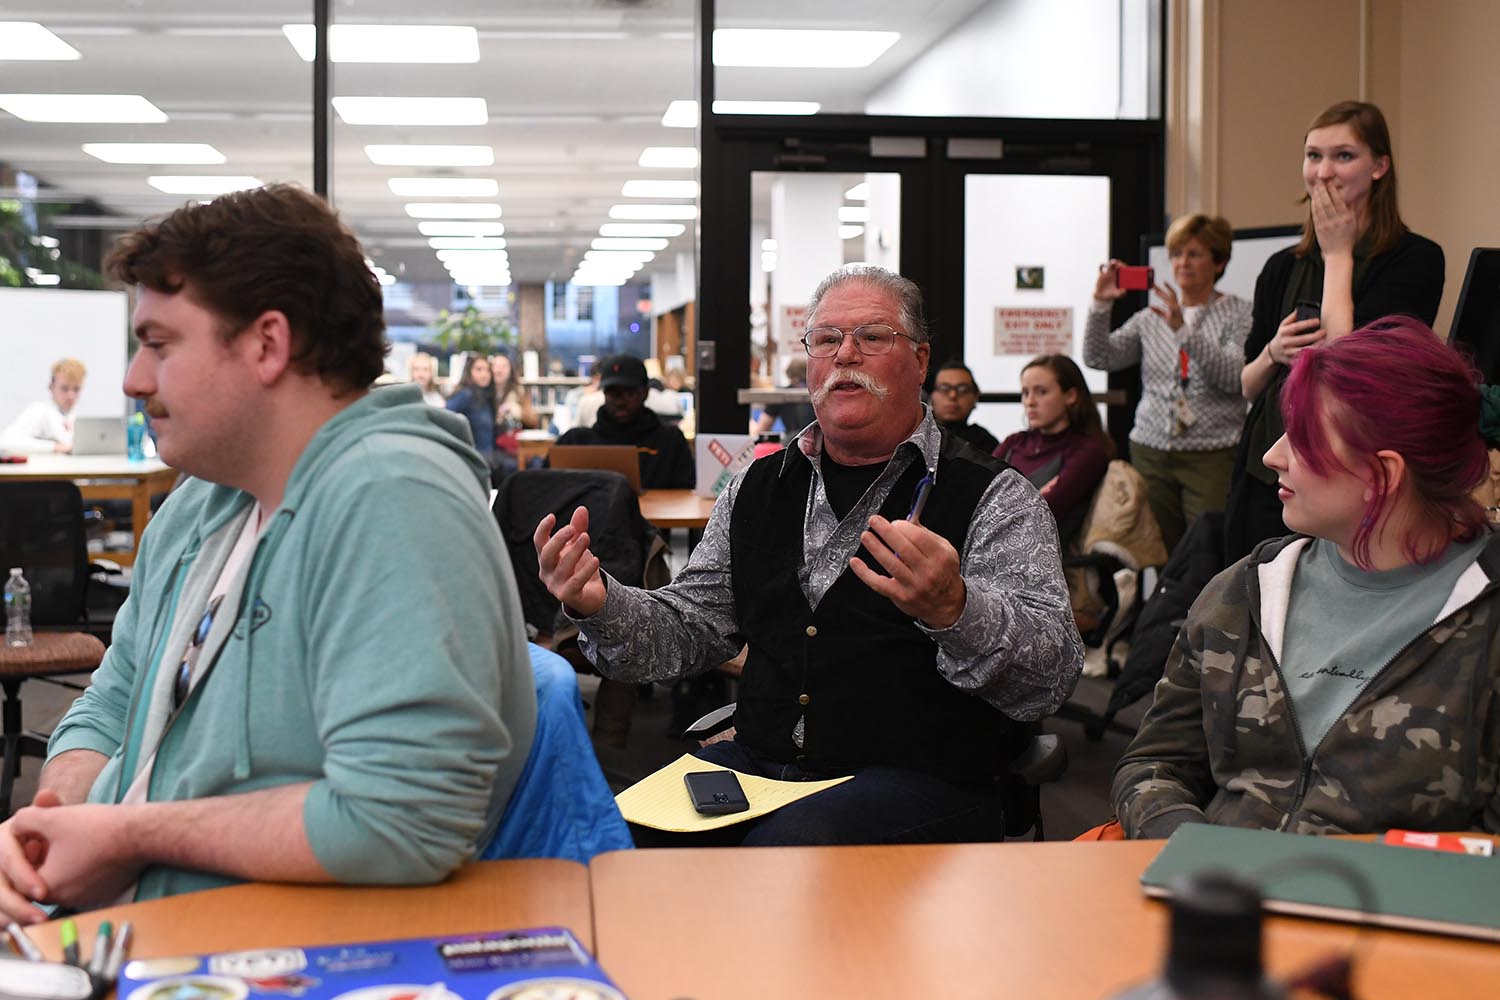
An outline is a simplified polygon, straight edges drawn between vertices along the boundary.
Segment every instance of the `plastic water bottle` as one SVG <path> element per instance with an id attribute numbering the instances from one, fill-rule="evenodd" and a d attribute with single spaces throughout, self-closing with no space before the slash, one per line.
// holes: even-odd
<path id="1" fill-rule="evenodd" d="M 4 601 L 6 609 L 6 644 L 10 647 L 27 647 L 33 644 L 33 633 L 31 623 L 31 587 L 22 574 L 21 567 L 13 567 L 4 589 Z"/>
<path id="2" fill-rule="evenodd" d="M 143 444 L 145 433 L 145 418 L 143 413 L 137 411 L 127 420 L 127 458 L 131 461 L 144 461 L 144 451 Z"/>

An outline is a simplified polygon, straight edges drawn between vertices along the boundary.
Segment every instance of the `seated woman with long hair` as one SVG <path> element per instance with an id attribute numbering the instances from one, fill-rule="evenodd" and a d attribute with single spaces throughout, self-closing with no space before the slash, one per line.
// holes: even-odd
<path id="1" fill-rule="evenodd" d="M 1126 836 L 1163 838 L 1182 823 L 1197 822 L 1318 834 L 1374 832 L 1392 828 L 1500 831 L 1500 547 L 1471 492 L 1488 473 L 1486 450 L 1477 430 L 1481 405 L 1477 372 L 1417 319 L 1391 316 L 1296 357 L 1279 399 L 1286 432 L 1266 451 L 1265 464 L 1277 472 L 1285 523 L 1296 535 L 1269 540 L 1210 582 L 1192 607 L 1140 730 L 1116 769 L 1111 793 Z"/>
<path id="2" fill-rule="evenodd" d="M 1060 539 L 1066 544 L 1081 525 L 1091 499 L 1115 453 L 1113 443 L 1103 428 L 1095 402 L 1076 363 L 1067 355 L 1051 354 L 1036 357 L 1021 370 L 1022 402 L 1029 429 L 1008 436 L 996 449 L 993 455 L 1006 461 L 1036 486 L 1057 520 Z"/>

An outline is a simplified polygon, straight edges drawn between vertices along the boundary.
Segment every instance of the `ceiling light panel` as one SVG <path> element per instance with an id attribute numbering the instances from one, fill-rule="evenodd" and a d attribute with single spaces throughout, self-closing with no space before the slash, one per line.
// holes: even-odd
<path id="1" fill-rule="evenodd" d="M 378 144 L 364 146 L 365 154 L 372 164 L 386 166 L 489 166 L 494 164 L 493 147 L 486 145 L 388 145 Z"/>
<path id="2" fill-rule="evenodd" d="M 846 191 L 844 196 L 846 200 L 857 201 L 867 201 L 869 197 L 869 182 L 860 182 Z"/>
<path id="3" fill-rule="evenodd" d="M 651 251 L 591 250 L 585 252 L 583 260 L 605 263 L 616 262 L 647 263 L 657 255 Z"/>
<path id="4" fill-rule="evenodd" d="M 841 223 L 866 223 L 869 218 L 869 208 L 865 206 L 840 206 L 837 211 L 838 218 Z"/>
<path id="5" fill-rule="evenodd" d="M 387 184 L 393 194 L 405 197 L 497 197 L 499 193 L 498 181 L 487 178 L 473 178 L 443 177 L 439 178 L 390 178 Z"/>
<path id="6" fill-rule="evenodd" d="M 483 98 L 431 98 L 346 96 L 333 98 L 332 103 L 342 122 L 347 125 L 447 126 L 478 126 L 488 123 L 487 104 Z"/>
<path id="7" fill-rule="evenodd" d="M 864 233 L 864 226 L 860 225 L 840 225 L 838 228 L 838 236 L 840 240 L 846 240 L 856 238 L 860 236 Z"/>
<path id="8" fill-rule="evenodd" d="M 141 95 L 109 94 L 0 94 L 0 109 L 22 120 L 33 122 L 78 123 L 158 123 L 168 121 L 168 116 Z"/>
<path id="9" fill-rule="evenodd" d="M 608 214 L 611 219 L 624 220 L 695 220 L 698 214 L 696 205 L 670 204 L 619 204 L 611 207 Z"/>
<path id="10" fill-rule="evenodd" d="M 868 67 L 900 38 L 900 33 L 883 31 L 776 29 L 716 29 L 713 41 L 713 60 L 716 66 L 778 68 L 850 69 Z"/>
<path id="11" fill-rule="evenodd" d="M 114 164 L 217 165 L 227 162 L 227 157 L 213 146 L 199 143 L 83 143 L 82 148 L 83 152 L 101 161 Z"/>
<path id="12" fill-rule="evenodd" d="M 433 202 L 429 203 L 410 203 L 404 206 L 406 213 L 413 218 L 424 219 L 497 219 L 501 217 L 501 206 L 497 204 L 473 203 L 452 203 Z"/>
<path id="13" fill-rule="evenodd" d="M 478 35 L 474 27 L 443 25 L 342 24 L 332 26 L 330 32 L 330 60 L 337 63 L 474 63 L 479 61 Z M 282 26 L 282 31 L 303 61 L 310 62 L 314 59 L 314 26 L 310 24 L 288 24 Z"/>
<path id="14" fill-rule="evenodd" d="M 430 221 L 425 221 L 418 224 L 418 230 L 423 236 L 436 237 L 465 236 L 469 237 L 500 236 L 505 233 L 505 225 L 500 222 Z"/>
<path id="15" fill-rule="evenodd" d="M 639 165 L 644 168 L 661 169 L 691 169 L 699 166 L 699 152 L 695 147 L 655 146 L 644 149 L 638 161 Z"/>
<path id="16" fill-rule="evenodd" d="M 591 244 L 591 249 L 602 250 L 644 250 L 657 251 L 664 250 L 668 244 L 667 239 L 635 238 L 613 238 L 601 237 L 593 240 Z"/>
<path id="17" fill-rule="evenodd" d="M 450 237 L 435 237 L 428 240 L 428 246 L 434 250 L 497 250 L 506 248 L 506 242 L 503 238 L 467 237 Z"/>
<path id="18" fill-rule="evenodd" d="M 39 23 L 31 21 L 0 21 L 0 60 L 37 61 L 69 61 L 81 59 L 81 55 L 77 50 Z"/>
<path id="19" fill-rule="evenodd" d="M 621 193 L 623 197 L 656 198 L 696 198 L 698 194 L 698 185 L 696 181 L 688 180 L 631 180 L 624 183 Z"/>
<path id="20" fill-rule="evenodd" d="M 607 223 L 600 226 L 599 235 L 605 237 L 658 237 L 673 238 L 683 234 L 686 227 L 679 223 Z"/>
<path id="21" fill-rule="evenodd" d="M 713 104 L 713 112 L 718 115 L 792 115 L 803 116 L 817 114 L 821 107 L 818 102 L 800 101 L 744 101 L 716 100 Z M 696 100 L 675 100 L 670 102 L 661 120 L 661 124 L 666 127 L 694 128 L 699 124 L 698 107 Z"/>
<path id="22" fill-rule="evenodd" d="M 156 175 L 146 178 L 149 185 L 165 193 L 177 195 L 218 195 L 261 187 L 264 182 L 254 176 L 238 175 Z"/>

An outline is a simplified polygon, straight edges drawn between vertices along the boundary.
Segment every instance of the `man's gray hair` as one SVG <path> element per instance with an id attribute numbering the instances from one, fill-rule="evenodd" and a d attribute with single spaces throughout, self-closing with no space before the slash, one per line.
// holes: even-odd
<path id="1" fill-rule="evenodd" d="M 815 316 L 821 302 L 828 292 L 848 282 L 859 282 L 889 293 L 897 299 L 904 333 L 919 343 L 928 342 L 929 334 L 924 312 L 922 292 L 914 282 L 885 268 L 865 263 L 853 263 L 842 266 L 822 280 L 808 301 L 806 314 L 809 320 Z"/>

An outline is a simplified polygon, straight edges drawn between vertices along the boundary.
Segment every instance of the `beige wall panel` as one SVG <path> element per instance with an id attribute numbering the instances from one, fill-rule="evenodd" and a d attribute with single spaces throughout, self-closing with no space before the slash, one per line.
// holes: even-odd
<path id="1" fill-rule="evenodd" d="M 1500 96 L 1500 65 L 1495 46 L 1500 36 L 1500 5 L 1491 0 L 1406 0 L 1401 18 L 1401 134 L 1397 147 L 1401 209 L 1408 226 L 1443 245 L 1447 262 L 1447 279 L 1436 329 L 1447 335 L 1470 251 L 1475 246 L 1500 246 Z"/>
<path id="2" fill-rule="evenodd" d="M 1218 182 L 1219 212 L 1238 228 L 1301 222 L 1300 148 L 1307 123 L 1322 109 L 1335 101 L 1358 96 L 1360 73 L 1360 3 L 1356 0 L 1230 0 L 1218 5 L 1220 50 Z"/>

